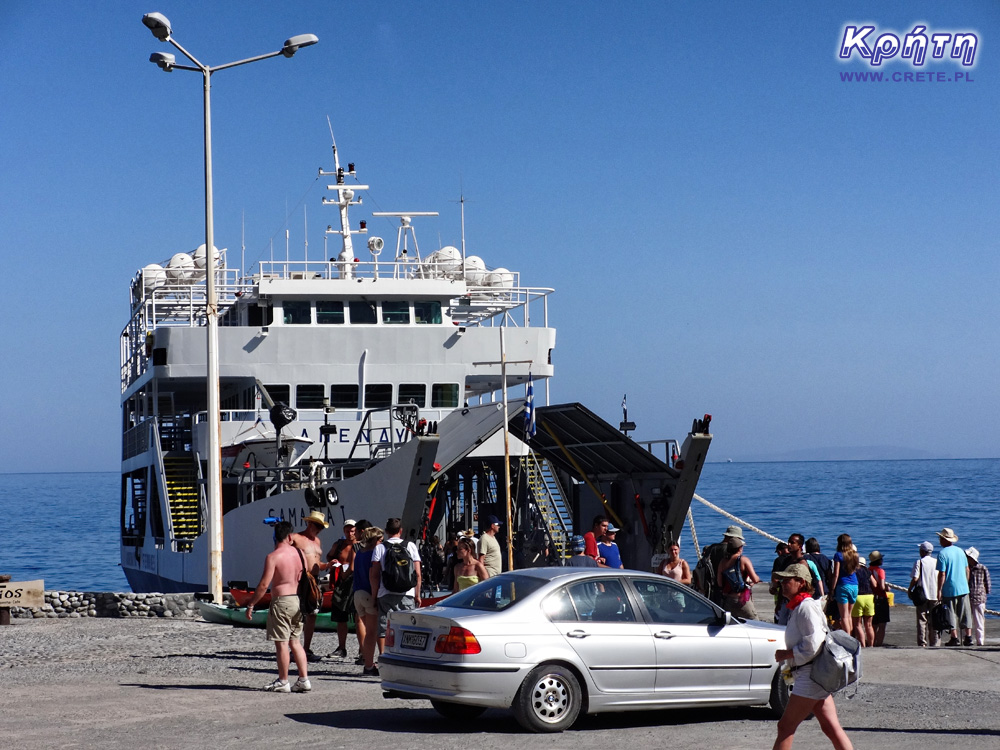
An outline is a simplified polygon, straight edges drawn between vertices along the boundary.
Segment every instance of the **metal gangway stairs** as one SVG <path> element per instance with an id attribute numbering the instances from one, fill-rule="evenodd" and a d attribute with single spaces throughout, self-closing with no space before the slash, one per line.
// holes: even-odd
<path id="1" fill-rule="evenodd" d="M 532 452 L 521 459 L 522 468 L 525 472 L 527 486 L 541 516 L 548 541 L 553 545 L 558 559 L 563 560 L 570 552 L 570 547 L 572 523 L 571 512 L 565 501 L 565 495 L 549 461 Z"/>
<path id="2" fill-rule="evenodd" d="M 171 536 L 176 546 L 177 551 L 184 552 L 191 551 L 194 539 L 203 532 L 199 468 L 192 453 L 175 453 L 163 456 L 163 461 L 171 528 Z"/>

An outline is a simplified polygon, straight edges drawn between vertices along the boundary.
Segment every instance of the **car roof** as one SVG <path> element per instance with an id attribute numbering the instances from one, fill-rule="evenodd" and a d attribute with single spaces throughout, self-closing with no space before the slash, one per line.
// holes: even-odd
<path id="1" fill-rule="evenodd" d="M 575 579 L 625 574 L 632 576 L 643 576 L 663 578 L 647 571 L 625 569 L 605 568 L 546 567 L 517 569 L 513 571 L 507 571 L 501 575 L 521 575 L 550 581 L 565 577 L 571 577 Z"/>

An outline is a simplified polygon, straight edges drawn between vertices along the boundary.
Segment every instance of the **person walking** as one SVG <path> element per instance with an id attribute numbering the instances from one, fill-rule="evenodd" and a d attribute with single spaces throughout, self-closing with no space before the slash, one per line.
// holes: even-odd
<path id="1" fill-rule="evenodd" d="M 577 535 L 572 537 L 571 544 L 572 555 L 566 561 L 565 565 L 569 567 L 599 567 L 595 558 L 586 553 L 586 541 L 583 536 Z"/>
<path id="2" fill-rule="evenodd" d="M 938 556 L 936 568 L 938 572 L 937 581 L 937 599 L 948 608 L 951 624 L 951 637 L 945 646 L 972 645 L 971 626 L 971 610 L 969 600 L 969 569 L 964 551 L 952 545 L 958 541 L 958 537 L 951 528 L 947 527 L 937 534 L 942 548 Z M 964 640 L 958 638 L 961 629 Z"/>
<path id="3" fill-rule="evenodd" d="M 675 541 L 669 545 L 666 558 L 660 564 L 657 570 L 659 575 L 673 579 L 685 585 L 690 585 L 692 581 L 692 575 L 690 567 L 686 560 L 680 557 L 679 550 L 679 544 Z"/>
<path id="4" fill-rule="evenodd" d="M 933 625 L 931 614 L 937 603 L 936 560 L 932 555 L 934 547 L 930 541 L 924 541 L 919 546 L 919 558 L 913 565 L 908 593 L 916 608 L 916 623 L 917 645 L 922 648 L 929 646 L 936 647 L 940 645 L 940 635 Z"/>
<path id="5" fill-rule="evenodd" d="M 420 607 L 421 580 L 420 557 L 416 545 L 412 542 L 404 542 L 402 535 L 402 526 L 399 518 L 389 518 L 386 524 L 384 542 L 376 546 L 373 552 L 369 575 L 372 591 L 377 593 L 379 651 L 383 651 L 389 612 L 411 610 Z M 415 584 L 411 587 L 402 591 L 391 591 L 386 585 L 386 577 L 383 573 L 383 561 L 388 557 L 399 562 L 405 562 L 402 558 L 403 553 L 407 556 L 414 572 Z M 404 548 L 391 550 L 391 555 L 388 545 L 398 546 L 406 544 Z"/>
<path id="6" fill-rule="evenodd" d="M 457 543 L 456 554 L 460 562 L 455 566 L 454 575 L 453 593 L 456 593 L 491 577 L 490 573 L 482 562 L 476 555 L 476 545 L 469 539 L 463 538 Z"/>
<path id="7" fill-rule="evenodd" d="M 857 583 L 857 597 L 851 609 L 851 616 L 853 623 L 853 637 L 858 640 L 862 647 L 873 646 L 875 634 L 873 622 L 875 611 L 875 580 L 864 558 L 859 558 L 859 566 L 854 573 Z"/>
<path id="8" fill-rule="evenodd" d="M 616 535 L 619 529 L 609 522 L 606 532 L 597 545 L 599 558 L 603 559 L 605 566 L 609 568 L 618 569 L 623 569 L 624 565 L 621 558 L 620 551 L 616 542 Z"/>
<path id="9" fill-rule="evenodd" d="M 293 534 L 291 538 L 292 544 L 303 552 L 306 562 L 306 567 L 318 580 L 321 570 L 329 570 L 332 563 L 322 560 L 323 548 L 317 536 L 329 526 L 322 511 L 314 510 L 304 519 L 307 528 L 302 532 Z M 316 662 L 321 661 L 322 657 L 312 651 L 311 645 L 315 629 L 317 611 L 303 613 L 303 638 L 305 651 L 310 662 Z"/>
<path id="10" fill-rule="evenodd" d="M 829 738 L 836 750 L 853 750 L 853 745 L 840 724 L 833 697 L 811 679 L 812 662 L 824 644 L 826 633 L 826 618 L 818 601 L 812 598 L 811 573 L 807 565 L 796 563 L 777 573 L 789 613 L 784 634 L 786 648 L 775 651 L 776 662 L 788 662 L 794 670 L 795 677 L 788 703 L 777 727 L 777 736 L 772 750 L 790 750 L 798 727 L 811 713 L 815 716 L 823 733 Z"/>
<path id="11" fill-rule="evenodd" d="M 285 521 L 281 521 L 274 526 L 275 549 L 265 558 L 264 570 L 246 610 L 246 620 L 252 621 L 254 609 L 270 586 L 271 590 L 271 602 L 268 612 L 266 628 L 267 639 L 275 643 L 278 677 L 263 688 L 266 691 L 287 693 L 292 692 L 310 692 L 311 686 L 307 671 L 307 659 L 305 651 L 299 640 L 302 631 L 303 619 L 297 594 L 298 584 L 303 568 L 303 555 L 292 544 L 293 526 Z M 290 663 L 290 656 L 294 658 L 299 675 L 295 685 L 289 685 L 288 679 Z"/>
<path id="12" fill-rule="evenodd" d="M 869 554 L 869 569 L 872 575 L 874 585 L 873 589 L 874 599 L 874 616 L 872 621 L 874 630 L 874 646 L 882 646 L 884 641 L 886 626 L 891 619 L 888 592 L 888 585 L 883 565 L 884 561 L 883 554 L 876 550 Z"/>
<path id="13" fill-rule="evenodd" d="M 852 608 L 857 599 L 858 593 L 858 585 L 855 573 L 859 564 L 858 556 L 849 534 L 844 533 L 838 536 L 837 549 L 833 559 L 833 576 L 835 583 L 833 597 L 839 617 L 839 628 L 849 634 L 853 631 Z"/>
<path id="14" fill-rule="evenodd" d="M 818 591 L 814 589 L 813 598 L 821 600 L 825 611 L 826 603 L 833 588 L 831 579 L 832 575 L 832 562 L 826 555 L 822 553 L 819 541 L 815 537 L 811 537 L 806 540 L 805 549 L 805 557 L 815 565 L 822 583 L 822 589 Z"/>
<path id="15" fill-rule="evenodd" d="M 359 541 L 363 546 L 354 556 L 355 573 L 353 583 L 356 628 L 361 634 L 361 662 L 363 666 L 363 674 L 367 676 L 379 676 L 378 669 L 375 663 L 375 650 L 379 646 L 378 631 L 378 606 L 373 592 L 377 592 L 377 588 L 373 590 L 371 575 L 372 558 L 375 548 L 383 541 L 384 531 L 377 527 L 369 526 L 362 531 Z"/>
<path id="16" fill-rule="evenodd" d="M 594 517 L 592 524 L 592 529 L 583 536 L 586 546 L 586 554 L 595 559 L 599 567 L 604 567 L 603 562 L 600 557 L 597 545 L 598 540 L 603 537 L 609 525 L 607 517 L 603 515 L 598 515 Z"/>
<path id="17" fill-rule="evenodd" d="M 760 581 L 749 558 L 742 555 L 745 540 L 731 537 L 727 543 L 726 554 L 718 569 L 716 582 L 722 591 L 721 606 L 729 612 L 739 617 L 756 620 L 758 616 L 752 600 L 752 585 Z"/>
<path id="18" fill-rule="evenodd" d="M 498 517 L 494 515 L 487 515 L 486 520 L 486 527 L 481 529 L 481 534 L 478 543 L 478 556 L 491 577 L 499 575 L 502 570 L 502 557 L 501 548 L 496 539 L 501 523 Z"/>
<path id="19" fill-rule="evenodd" d="M 972 613 L 974 645 L 985 646 L 985 613 L 987 597 L 991 590 L 991 584 L 990 575 L 987 567 L 979 561 L 979 551 L 974 547 L 970 547 L 965 550 L 969 568 L 969 595 Z"/>

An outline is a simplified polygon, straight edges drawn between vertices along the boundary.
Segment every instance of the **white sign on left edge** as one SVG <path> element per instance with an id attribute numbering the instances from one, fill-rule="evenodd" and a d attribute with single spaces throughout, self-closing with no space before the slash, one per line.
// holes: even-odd
<path id="1" fill-rule="evenodd" d="M 0 607 L 40 607 L 44 605 L 44 581 L 39 579 L 34 581 L 0 583 Z"/>

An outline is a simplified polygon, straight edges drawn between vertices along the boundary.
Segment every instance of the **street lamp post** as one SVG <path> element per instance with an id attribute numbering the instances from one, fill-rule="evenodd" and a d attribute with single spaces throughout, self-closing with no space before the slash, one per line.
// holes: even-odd
<path id="1" fill-rule="evenodd" d="M 215 274 L 210 89 L 211 74 L 217 71 L 280 55 L 291 58 L 299 48 L 317 44 L 318 38 L 311 34 L 297 35 L 286 40 L 281 50 L 213 67 L 201 63 L 174 39 L 169 21 L 162 13 L 150 13 L 143 16 L 142 22 L 158 40 L 168 42 L 183 54 L 194 66 L 176 64 L 174 55 L 167 53 L 153 53 L 149 59 L 167 73 L 177 69 L 201 72 L 203 77 L 204 140 L 206 284 L 207 379 L 208 449 L 208 473 L 206 477 L 206 495 L 209 542 L 209 589 L 214 601 L 222 603 L 222 538 L 220 385 L 219 378 L 218 333 L 218 305 Z"/>

